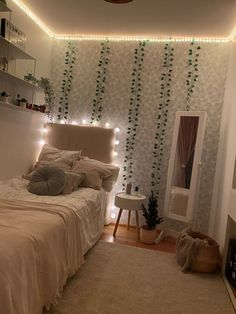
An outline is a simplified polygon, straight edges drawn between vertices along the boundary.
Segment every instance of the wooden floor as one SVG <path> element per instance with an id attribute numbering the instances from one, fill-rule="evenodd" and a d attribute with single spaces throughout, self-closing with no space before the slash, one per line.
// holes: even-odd
<path id="1" fill-rule="evenodd" d="M 132 227 L 131 227 L 127 231 L 127 227 L 123 225 L 119 225 L 115 237 L 113 237 L 114 225 L 112 224 L 108 226 L 105 226 L 102 234 L 100 238 L 100 240 L 102 240 L 108 242 L 112 242 L 136 247 L 154 250 L 157 250 L 171 253 L 175 253 L 175 249 L 176 239 L 169 236 L 165 237 L 160 243 L 156 244 L 145 244 L 137 240 L 137 233 L 136 228 Z"/>

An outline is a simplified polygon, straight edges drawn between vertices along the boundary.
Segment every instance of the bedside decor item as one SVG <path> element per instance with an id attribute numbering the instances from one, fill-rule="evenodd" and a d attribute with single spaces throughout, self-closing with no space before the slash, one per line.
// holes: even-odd
<path id="1" fill-rule="evenodd" d="M 9 96 L 10 96 L 7 92 L 3 91 L 2 93 L 1 91 L 0 97 L 0 101 L 7 103 L 8 103 Z"/>
<path id="2" fill-rule="evenodd" d="M 163 217 L 159 217 L 158 210 L 157 201 L 157 197 L 154 196 L 152 192 L 149 198 L 148 206 L 147 208 L 142 204 L 143 215 L 146 221 L 146 225 L 142 225 L 140 232 L 140 238 L 142 242 L 148 244 L 154 244 L 157 237 L 157 232 L 156 228 L 157 224 L 159 224 L 163 221 Z"/>
<path id="3" fill-rule="evenodd" d="M 146 196 L 141 194 L 136 195 L 132 194 L 127 194 L 123 192 L 121 192 L 116 194 L 115 199 L 115 206 L 119 208 L 120 208 L 115 227 L 113 234 L 114 238 L 118 227 L 122 212 L 124 209 L 129 211 L 128 216 L 128 223 L 127 228 L 129 229 L 131 215 L 131 211 L 134 211 L 136 215 L 136 221 L 137 237 L 139 241 L 139 236 L 140 231 L 139 224 L 139 210 L 142 210 L 142 206 L 146 199 Z"/>
<path id="4" fill-rule="evenodd" d="M 126 194 L 130 195 L 131 193 L 132 184 L 130 183 L 129 182 L 126 186 Z"/>

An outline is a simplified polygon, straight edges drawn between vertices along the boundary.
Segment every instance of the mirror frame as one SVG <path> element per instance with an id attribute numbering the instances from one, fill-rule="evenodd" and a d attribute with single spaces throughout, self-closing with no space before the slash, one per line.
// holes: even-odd
<path id="1" fill-rule="evenodd" d="M 202 149 L 205 131 L 206 121 L 207 116 L 206 112 L 202 111 L 177 111 L 174 125 L 174 129 L 173 133 L 171 150 L 169 162 L 167 180 L 165 198 L 164 206 L 164 210 L 165 216 L 179 221 L 188 222 L 192 221 L 195 206 L 196 196 L 198 193 L 199 179 L 200 175 L 201 161 Z M 199 117 L 198 128 L 195 147 L 195 152 L 193 162 L 189 196 L 186 214 L 185 216 L 178 215 L 170 212 L 169 207 L 171 188 L 173 175 L 175 158 L 177 146 L 179 130 L 180 122 L 182 116 L 189 117 Z"/>

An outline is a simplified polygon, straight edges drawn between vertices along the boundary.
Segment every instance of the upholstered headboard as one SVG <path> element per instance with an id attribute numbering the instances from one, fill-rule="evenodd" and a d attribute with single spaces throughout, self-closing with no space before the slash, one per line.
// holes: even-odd
<path id="1" fill-rule="evenodd" d="M 112 154 L 114 146 L 114 130 L 110 128 L 106 128 L 91 126 L 81 126 L 73 125 L 61 124 L 47 123 L 47 131 L 46 142 L 51 145 L 59 149 L 72 150 L 82 150 L 82 155 L 91 158 L 107 163 L 112 163 Z"/>

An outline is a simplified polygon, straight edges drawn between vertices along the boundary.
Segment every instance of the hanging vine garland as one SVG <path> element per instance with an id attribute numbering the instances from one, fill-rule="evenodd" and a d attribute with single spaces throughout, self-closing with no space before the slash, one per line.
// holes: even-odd
<path id="1" fill-rule="evenodd" d="M 101 47 L 100 58 L 98 63 L 98 67 L 96 83 L 96 87 L 95 96 L 93 100 L 92 109 L 91 123 L 95 122 L 99 122 L 101 118 L 103 109 L 102 102 L 103 104 L 103 97 L 105 92 L 106 78 L 107 68 L 109 64 L 109 56 L 110 50 L 109 45 L 109 41 L 106 41 L 101 43 Z"/>
<path id="2" fill-rule="evenodd" d="M 157 114 L 157 124 L 156 128 L 155 141 L 153 149 L 153 160 L 151 178 L 151 183 L 152 191 L 159 200 L 160 192 L 161 168 L 162 164 L 164 149 L 164 145 L 166 129 L 167 124 L 169 107 L 170 101 L 171 90 L 172 72 L 174 56 L 174 49 L 171 45 L 171 42 L 165 44 L 164 48 L 163 65 L 160 78 L 160 87 L 159 102 Z"/>
<path id="3" fill-rule="evenodd" d="M 46 112 L 45 112 L 50 122 L 52 122 L 53 119 L 52 114 L 52 109 L 54 105 L 55 97 L 54 92 L 51 81 L 47 78 L 41 77 L 41 78 L 38 84 L 40 84 L 38 85 L 44 89 L 44 95 L 46 107 Z"/>
<path id="4" fill-rule="evenodd" d="M 198 79 L 198 66 L 200 51 L 201 47 L 196 45 L 194 41 L 194 39 L 191 43 L 191 47 L 188 52 L 188 74 L 186 82 L 187 88 L 187 96 L 186 100 L 187 100 L 186 110 L 189 111 L 191 110 L 191 98 L 194 91 L 194 89 Z"/>
<path id="5" fill-rule="evenodd" d="M 133 158 L 135 142 L 136 135 L 138 124 L 139 109 L 141 102 L 141 77 L 143 69 L 143 65 L 145 53 L 145 48 L 146 42 L 140 41 L 138 47 L 134 51 L 134 64 L 132 73 L 132 77 L 130 91 L 131 96 L 130 97 L 128 116 L 128 125 L 126 138 L 125 153 L 124 165 L 123 170 L 123 190 L 127 182 L 127 181 L 131 179 L 133 174 Z"/>
<path id="6" fill-rule="evenodd" d="M 59 102 L 58 112 L 58 116 L 57 117 L 59 121 L 62 117 L 66 120 L 67 120 L 68 115 L 69 111 L 69 107 L 68 100 L 71 89 L 73 78 L 73 73 L 76 60 L 76 47 L 74 42 L 68 42 L 67 50 L 66 52 L 64 64 L 65 64 L 65 68 L 63 73 L 63 77 L 61 87 L 61 94 Z"/>

